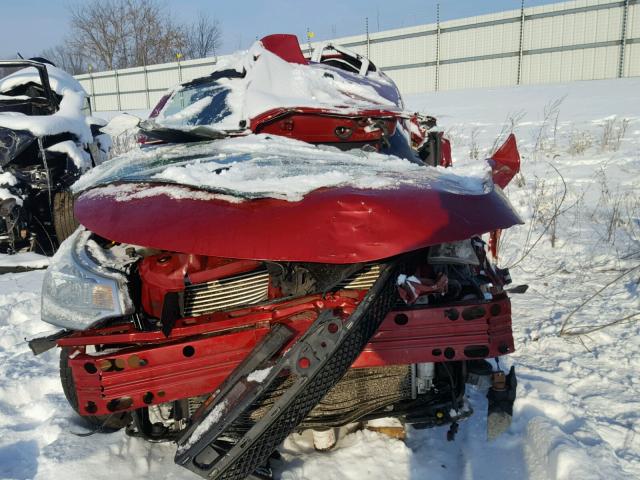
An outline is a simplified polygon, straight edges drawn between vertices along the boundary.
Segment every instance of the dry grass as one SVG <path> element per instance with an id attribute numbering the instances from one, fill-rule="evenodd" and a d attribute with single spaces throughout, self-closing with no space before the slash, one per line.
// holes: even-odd
<path id="1" fill-rule="evenodd" d="M 602 151 L 617 151 L 620 147 L 621 142 L 625 135 L 629 125 L 629 119 L 626 118 L 620 119 L 613 117 L 606 120 L 602 125 L 602 130 L 600 140 L 600 146 Z"/>
<path id="2" fill-rule="evenodd" d="M 112 143 L 109 155 L 109 159 L 119 156 L 139 147 L 138 142 L 137 144 L 138 128 L 126 130 L 126 131 L 119 135 L 111 137 Z"/>
<path id="3" fill-rule="evenodd" d="M 581 155 L 593 146 L 594 140 L 593 136 L 587 131 L 579 131 L 575 130 L 571 132 L 569 140 L 569 145 L 567 151 L 570 155 L 574 156 Z"/>

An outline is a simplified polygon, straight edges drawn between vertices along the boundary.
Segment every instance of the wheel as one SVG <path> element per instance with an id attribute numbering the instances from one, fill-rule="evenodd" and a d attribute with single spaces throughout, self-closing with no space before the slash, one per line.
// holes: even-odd
<path id="1" fill-rule="evenodd" d="M 80 414 L 76 392 L 71 369 L 68 363 L 69 355 L 69 350 L 62 348 L 60 355 L 60 376 L 63 389 L 66 398 L 68 402 L 75 411 Z M 94 427 L 102 427 L 102 431 L 115 431 L 125 427 L 130 423 L 131 419 L 129 412 L 121 412 L 110 415 L 99 415 L 95 416 L 79 415 L 88 423 Z"/>
<path id="2" fill-rule="evenodd" d="M 79 225 L 75 218 L 73 212 L 74 200 L 70 191 L 67 190 L 55 193 L 53 209 L 53 221 L 56 235 L 59 245 L 76 230 Z"/>

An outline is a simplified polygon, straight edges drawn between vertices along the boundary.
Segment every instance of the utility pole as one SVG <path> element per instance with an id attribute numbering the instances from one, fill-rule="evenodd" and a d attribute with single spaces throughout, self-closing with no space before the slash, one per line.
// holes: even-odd
<path id="1" fill-rule="evenodd" d="M 149 90 L 148 73 L 147 68 L 146 53 L 144 56 L 143 68 L 144 74 L 145 89 L 146 97 L 146 103 L 147 109 L 150 109 L 150 94 Z"/>
<path id="2" fill-rule="evenodd" d="M 370 59 L 370 43 L 369 30 L 368 17 L 365 17 L 366 40 L 366 57 Z"/>
<path id="3" fill-rule="evenodd" d="M 182 69 L 181 62 L 182 54 L 180 53 L 176 53 L 177 62 L 178 76 L 179 83 L 182 83 Z"/>
<path id="4" fill-rule="evenodd" d="M 122 111 L 121 106 L 120 88 L 119 81 L 118 70 L 116 69 L 115 68 L 114 72 L 116 87 L 117 111 Z"/>
<path id="5" fill-rule="evenodd" d="M 91 87 L 92 107 L 93 111 L 97 111 L 96 105 L 96 101 L 95 88 L 93 74 L 92 76 L 93 66 L 89 64 L 88 68 Z"/>
<path id="6" fill-rule="evenodd" d="M 625 60 L 626 40 L 627 32 L 628 14 L 629 0 L 624 0 L 624 7 L 622 23 L 621 34 L 620 50 L 618 70 L 618 78 L 622 78 L 624 74 L 624 64 Z"/>
<path id="7" fill-rule="evenodd" d="M 524 28 L 525 18 L 525 0 L 522 0 L 521 3 L 520 26 L 519 45 L 519 52 L 517 70 L 517 80 L 516 84 L 519 85 L 521 84 L 522 71 L 523 49 Z"/>
<path id="8" fill-rule="evenodd" d="M 436 6 L 436 22 L 437 26 L 436 33 L 436 63 L 435 68 L 436 66 L 435 77 L 435 91 L 439 91 L 439 80 L 440 58 L 440 38 L 441 34 L 440 23 L 440 5 L 439 2 Z"/>
<path id="9" fill-rule="evenodd" d="M 306 35 L 308 44 L 309 55 L 311 56 L 312 52 L 311 39 L 316 35 L 307 27 L 306 31 Z"/>

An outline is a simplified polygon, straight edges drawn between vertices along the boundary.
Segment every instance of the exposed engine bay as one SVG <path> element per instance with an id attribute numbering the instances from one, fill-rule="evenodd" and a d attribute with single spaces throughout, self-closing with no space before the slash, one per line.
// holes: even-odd
<path id="1" fill-rule="evenodd" d="M 134 417 L 128 432 L 154 439 L 174 439 L 183 431 L 191 417 L 207 396 L 238 364 L 240 359 L 276 324 L 283 324 L 300 333 L 318 316 L 318 305 L 334 304 L 333 314 L 346 319 L 380 275 L 380 264 L 328 265 L 310 263 L 245 261 L 156 251 L 111 242 L 85 232 L 83 254 L 106 268 L 126 277 L 128 304 L 141 306 L 126 317 L 57 339 L 63 347 L 63 367 L 78 389 L 76 409 L 83 415 Z M 464 398 L 464 384 L 479 375 L 490 376 L 494 371 L 481 359 L 513 352 L 509 304 L 503 287 L 511 281 L 507 271 L 495 269 L 486 259 L 483 240 L 477 239 L 436 246 L 411 254 L 406 272 L 396 277 L 397 301 L 376 334 L 349 371 L 297 427 L 301 429 L 335 427 L 392 414 L 420 427 L 456 422 L 472 413 Z M 243 421 L 247 425 L 264 413 L 292 380 L 282 377 Z M 91 292 L 92 298 L 107 298 L 104 289 Z M 221 334 L 227 336 L 224 349 L 219 342 Z M 119 339 L 128 338 L 127 344 L 119 347 Z M 102 335 L 109 343 L 100 344 Z M 405 345 L 409 337 L 413 346 Z"/>

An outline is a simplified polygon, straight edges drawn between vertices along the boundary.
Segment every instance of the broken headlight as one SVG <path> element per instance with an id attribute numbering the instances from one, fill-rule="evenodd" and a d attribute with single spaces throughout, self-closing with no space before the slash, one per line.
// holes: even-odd
<path id="1" fill-rule="evenodd" d="M 100 265 L 88 254 L 86 246 L 92 233 L 81 228 L 63 242 L 46 272 L 43 283 L 41 317 L 43 321 L 61 327 L 74 330 L 84 330 L 105 319 L 131 314 L 134 309 L 127 287 L 127 280 L 125 275 L 112 269 Z"/>

